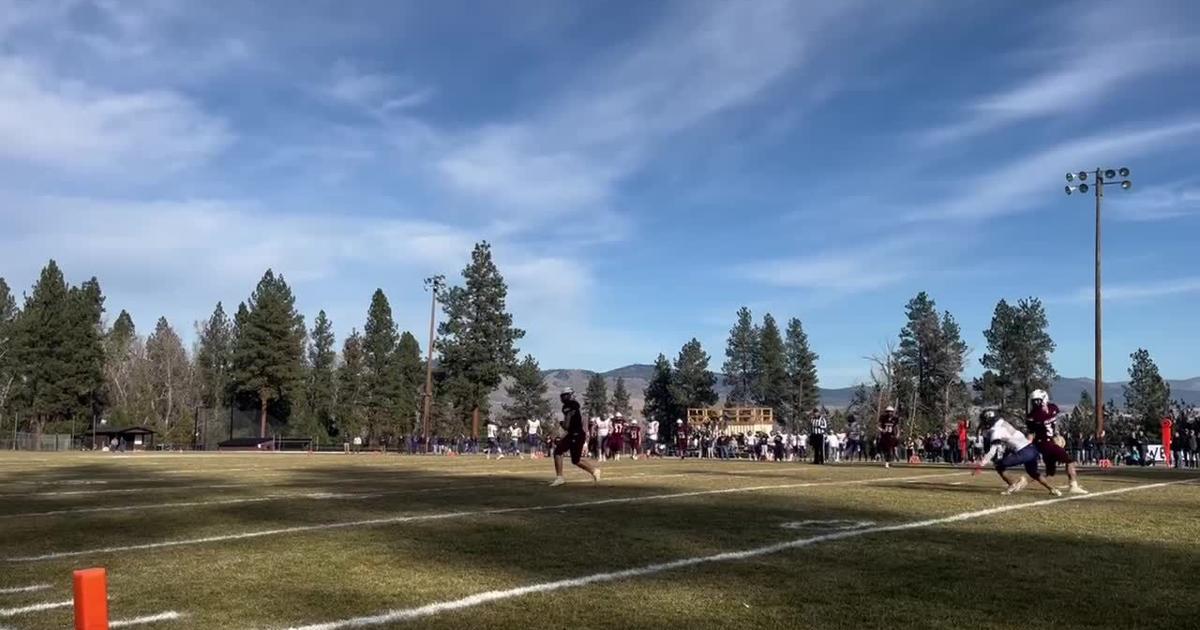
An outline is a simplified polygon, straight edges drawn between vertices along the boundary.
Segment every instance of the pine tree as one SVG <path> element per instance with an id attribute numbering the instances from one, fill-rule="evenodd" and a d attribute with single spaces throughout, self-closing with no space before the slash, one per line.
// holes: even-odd
<path id="1" fill-rule="evenodd" d="M 390 305 L 382 290 L 377 289 L 372 297 L 362 341 L 364 374 L 364 408 L 368 443 L 373 444 L 383 434 L 390 433 L 400 407 L 401 385 L 396 365 L 395 353 L 398 336 Z"/>
<path id="2" fill-rule="evenodd" d="M 1047 331 L 1048 321 L 1043 306 L 1037 298 L 1029 298 L 1018 302 L 1015 308 L 1002 299 L 996 306 L 990 327 L 983 332 L 987 343 L 987 350 L 980 360 L 983 367 L 994 372 L 997 384 L 1003 388 L 1001 406 L 1011 413 L 1021 415 L 1026 409 L 1029 396 L 1034 389 L 1047 389 L 1055 376 L 1050 357 L 1056 346 Z"/>
<path id="3" fill-rule="evenodd" d="M 333 426 L 335 398 L 336 363 L 335 338 L 331 322 L 327 317 L 325 311 L 321 310 L 316 317 L 309 338 L 306 387 L 305 386 L 307 414 L 314 424 L 311 437 L 324 442 Z"/>
<path id="4" fill-rule="evenodd" d="M 105 377 L 111 405 L 111 416 L 116 426 L 153 425 L 155 391 L 151 382 L 145 347 L 138 335 L 133 319 L 126 311 L 122 310 L 104 337 L 105 355 Z"/>
<path id="5" fill-rule="evenodd" d="M 229 376 L 231 368 L 233 332 L 232 325 L 224 311 L 222 303 L 218 301 L 209 320 L 197 326 L 196 370 L 199 387 L 199 404 L 208 409 L 218 409 L 227 404 L 230 386 Z"/>
<path id="6" fill-rule="evenodd" d="M 191 373 L 187 355 L 181 340 L 165 318 L 160 318 L 156 324 L 155 331 L 146 339 L 146 359 L 148 371 L 148 382 L 152 393 L 151 406 L 156 430 L 165 443 L 175 446 L 180 446 L 191 443 L 193 425 L 191 421 Z"/>
<path id="7" fill-rule="evenodd" d="M 820 396 L 816 363 L 818 355 L 810 350 L 807 336 L 799 319 L 793 318 L 789 322 L 786 331 L 785 352 L 787 371 L 787 392 L 784 407 L 786 415 L 783 419 L 794 427 L 798 427 L 804 413 L 817 407 L 820 403 Z"/>
<path id="8" fill-rule="evenodd" d="M 1157 432 L 1160 420 L 1171 411 L 1170 385 L 1162 378 L 1156 365 L 1147 350 L 1140 348 L 1130 355 L 1132 362 L 1128 370 L 1129 384 L 1123 387 L 1127 410 L 1142 429 L 1149 433 Z"/>
<path id="9" fill-rule="evenodd" d="M 935 407 L 937 412 L 935 417 L 939 420 L 938 428 L 951 425 L 954 418 L 967 416 L 971 405 L 969 388 L 960 376 L 965 368 L 969 349 L 961 337 L 961 329 L 951 314 L 947 311 L 942 314 L 939 342 L 934 364 L 933 383 L 941 394 Z"/>
<path id="10" fill-rule="evenodd" d="M 76 409 L 77 401 L 71 386 L 69 371 L 74 357 L 71 334 L 71 299 L 62 272 L 52 259 L 41 272 L 37 282 L 26 299 L 20 320 L 22 342 L 18 347 L 17 365 L 18 369 L 17 382 L 23 383 L 21 401 L 31 414 L 30 423 L 36 433 L 41 433 L 47 424 L 64 419 Z"/>
<path id="11" fill-rule="evenodd" d="M 764 316 L 763 324 L 760 332 L 756 366 L 757 381 L 755 389 L 755 400 L 759 405 L 772 408 L 774 414 L 777 419 L 785 418 L 787 413 L 784 404 L 786 400 L 788 386 L 787 357 L 780 331 L 773 316 L 769 313 Z"/>
<path id="12" fill-rule="evenodd" d="M 466 285 L 453 287 L 439 295 L 446 317 L 440 325 L 438 346 L 441 353 L 441 368 L 444 372 L 446 394 L 464 425 L 474 410 L 488 413 L 488 395 L 499 386 L 503 376 L 514 368 L 517 354 L 516 342 L 524 337 L 524 331 L 513 326 L 512 317 L 506 308 L 507 287 L 492 258 L 490 245 L 485 241 L 475 245 L 471 260 L 462 273 Z"/>
<path id="13" fill-rule="evenodd" d="M 329 432 L 331 436 L 342 436 L 344 440 L 349 440 L 356 436 L 361 436 L 365 425 L 364 394 L 364 363 L 361 334 L 357 330 L 353 330 L 344 342 L 340 365 L 337 371 L 337 391 L 333 425 Z"/>
<path id="14" fill-rule="evenodd" d="M 1082 436 L 1094 427 L 1095 419 L 1095 404 L 1090 394 L 1085 390 L 1081 390 L 1078 401 L 1068 417 L 1067 428 L 1068 433 Z"/>
<path id="15" fill-rule="evenodd" d="M 302 384 L 304 347 L 306 332 L 302 316 L 296 311 L 294 295 L 284 279 L 268 269 L 247 302 L 241 305 L 235 323 L 237 330 L 233 345 L 231 379 L 236 392 L 254 397 L 258 403 L 260 415 L 260 437 L 266 437 L 269 406 L 279 402 L 286 413 L 288 403 Z"/>
<path id="16" fill-rule="evenodd" d="M 928 419 L 936 414 L 934 407 L 938 392 L 934 380 L 934 375 L 941 334 L 941 326 L 934 301 L 923 291 L 906 304 L 907 323 L 901 332 L 897 356 L 904 397 L 901 401 L 911 422 L 915 422 L 919 419 L 925 419 L 924 423 L 916 425 L 927 429 Z"/>
<path id="17" fill-rule="evenodd" d="M 602 417 L 606 415 L 608 406 L 607 384 L 603 376 L 597 373 L 593 373 L 589 378 L 583 399 L 583 409 L 585 414 L 589 417 Z"/>
<path id="18" fill-rule="evenodd" d="M 17 323 L 19 312 L 15 300 L 6 281 L 0 276 L 0 419 L 5 415 L 16 379 L 16 361 L 18 338 Z"/>
<path id="19" fill-rule="evenodd" d="M 551 403 L 547 395 L 548 388 L 543 378 L 539 364 L 532 355 L 526 355 L 514 370 L 512 383 L 505 390 L 511 402 L 503 407 L 505 419 L 517 422 L 530 419 L 547 420 L 552 412 Z"/>
<path id="20" fill-rule="evenodd" d="M 756 402 L 755 392 L 758 380 L 756 355 L 759 351 L 759 331 L 753 322 L 751 311 L 743 306 L 737 313 L 738 321 L 730 331 L 725 352 L 726 360 L 722 367 L 725 374 L 725 384 L 732 387 L 726 402 L 732 406 L 747 406 Z"/>
<path id="21" fill-rule="evenodd" d="M 674 378 L 671 365 L 667 358 L 660 353 L 655 361 L 653 374 L 644 391 L 644 398 L 643 417 L 647 422 L 656 421 L 660 422 L 660 431 L 662 436 L 669 436 L 669 427 L 679 415 L 679 407 L 675 400 L 673 382 Z"/>
<path id="22" fill-rule="evenodd" d="M 424 377 L 424 362 L 421 357 L 421 348 L 415 336 L 407 331 L 403 331 L 397 344 L 394 363 L 398 374 L 399 388 L 398 417 L 401 421 L 400 430 L 406 434 L 416 430 L 420 415 Z"/>
<path id="23" fill-rule="evenodd" d="M 973 379 L 972 389 L 975 394 L 973 403 L 982 407 L 996 407 L 1003 408 L 1006 397 L 1005 383 L 991 370 L 985 370 L 981 376 Z"/>
<path id="24" fill-rule="evenodd" d="M 104 299 L 98 280 L 93 277 L 79 285 L 69 290 L 69 333 L 71 353 L 68 372 L 69 385 L 75 397 L 75 404 L 71 412 L 73 434 L 79 420 L 89 423 L 96 421 L 103 413 L 108 401 L 105 389 L 103 327 Z"/>
<path id="25" fill-rule="evenodd" d="M 623 377 L 618 377 L 615 383 L 614 390 L 611 402 L 611 409 L 614 414 L 619 413 L 625 418 L 629 418 L 632 413 L 632 406 L 630 400 L 630 396 L 625 384 Z"/>
<path id="26" fill-rule="evenodd" d="M 709 369 L 710 358 L 697 339 L 693 338 L 683 345 L 675 361 L 672 382 L 674 389 L 672 397 L 679 409 L 680 419 L 686 409 L 709 407 L 718 401 L 719 397 L 715 390 L 716 377 Z"/>

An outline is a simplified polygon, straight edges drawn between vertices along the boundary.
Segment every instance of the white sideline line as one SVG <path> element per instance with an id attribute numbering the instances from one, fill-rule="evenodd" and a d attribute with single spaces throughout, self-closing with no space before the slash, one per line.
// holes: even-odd
<path id="1" fill-rule="evenodd" d="M 407 621 L 477 606 L 491 602 L 600 583 L 644 576 L 702 564 L 743 560 L 816 544 L 872 534 L 916 529 L 981 518 L 1007 512 L 1038 507 L 1061 502 L 1087 499 L 1190 482 L 1195 480 L 1178 480 L 1091 493 L 1087 495 L 1075 495 L 962 513 L 950 516 L 892 525 L 846 530 L 744 550 L 683 559 L 612 572 L 607 572 L 508 589 L 487 591 L 454 600 L 449 600 L 412 608 L 398 609 L 375 615 L 293 627 L 287 630 L 334 630 Z"/>
<path id="2" fill-rule="evenodd" d="M 18 493 L 0 493 L 0 498 L 32 498 L 52 496 L 92 495 L 105 494 L 135 493 L 152 491 L 171 490 L 182 490 L 241 488 L 254 488 L 252 484 L 241 484 L 192 485 L 184 486 L 154 486 L 130 488 L 109 488 L 103 489 Z"/>
<path id="3" fill-rule="evenodd" d="M 334 499 L 347 500 L 368 499 L 386 495 L 409 494 L 455 490 L 476 489 L 484 487 L 492 487 L 492 484 L 476 484 L 449 488 L 442 486 L 413 489 L 384 490 L 368 493 L 330 493 L 320 492 L 285 494 L 243 498 L 180 502 L 101 507 L 71 508 L 50 511 L 7 514 L 0 514 L 0 519 L 52 516 L 104 512 L 136 511 L 153 509 L 248 503 L 293 499 L 300 500 L 327 500 Z"/>
<path id="4" fill-rule="evenodd" d="M 183 546 L 256 538 L 276 535 L 315 531 L 395 524 L 400 523 L 529 512 L 629 503 L 713 495 L 820 486 L 847 485 L 906 480 L 906 477 L 875 477 L 866 479 L 826 482 L 809 482 L 755 486 L 605 499 L 553 504 L 389 517 L 310 525 L 295 526 L 231 534 L 130 545 L 105 547 L 83 550 L 55 552 L 31 556 L 4 558 L 5 562 L 32 562 L 109 553 Z M 968 474 L 965 472 L 954 472 L 934 475 L 920 475 L 917 477 L 939 477 Z"/>
<path id="5" fill-rule="evenodd" d="M 68 607 L 73 605 L 73 600 L 67 600 L 58 602 L 46 602 L 19 607 L 0 609 L 0 618 L 12 617 L 29 613 L 38 612 L 52 609 Z"/>
<path id="6" fill-rule="evenodd" d="M 51 584 L 36 584 L 34 585 L 19 587 L 0 588 L 0 595 L 16 594 L 23 593 L 34 592 L 51 588 Z"/>
<path id="7" fill-rule="evenodd" d="M 110 621 L 107 627 L 112 628 L 125 627 L 179 619 L 183 617 L 181 613 L 174 611 L 165 611 L 165 612 L 127 619 Z"/>

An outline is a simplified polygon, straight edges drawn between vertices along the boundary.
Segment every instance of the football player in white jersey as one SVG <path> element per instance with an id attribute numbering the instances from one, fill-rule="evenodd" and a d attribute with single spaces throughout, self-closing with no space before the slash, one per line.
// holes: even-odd
<path id="1" fill-rule="evenodd" d="M 995 462 L 995 470 L 1008 486 L 1002 494 L 1008 495 L 1019 491 L 1026 487 L 1028 480 L 1023 474 L 1015 483 L 1004 473 L 1007 469 L 1023 465 L 1027 475 L 1035 480 L 1055 496 L 1062 496 L 1061 491 L 1049 485 L 1038 470 L 1039 452 L 1026 435 L 998 416 L 991 409 L 980 414 L 981 427 L 986 428 L 991 447 L 980 462 L 979 467 L 1003 453 L 1003 457 Z"/>

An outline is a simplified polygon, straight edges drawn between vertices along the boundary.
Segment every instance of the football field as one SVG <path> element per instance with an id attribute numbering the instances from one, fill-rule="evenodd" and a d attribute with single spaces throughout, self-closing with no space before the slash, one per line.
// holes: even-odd
<path id="1" fill-rule="evenodd" d="M 663 459 L 608 462 L 599 485 L 575 468 L 562 488 L 546 487 L 553 475 L 549 460 L 297 454 L 115 455 L 0 453 L 0 628 L 41 629 L 71 627 L 71 570 L 106 567 L 113 627 L 180 628 L 668 628 L 846 628 L 1195 627 L 1200 621 L 1200 476 L 1166 470 L 1122 469 L 1084 471 L 1080 479 L 1091 495 L 1054 498 L 1032 485 L 1017 496 L 1001 496 L 998 476 L 951 467 L 839 465 Z"/>

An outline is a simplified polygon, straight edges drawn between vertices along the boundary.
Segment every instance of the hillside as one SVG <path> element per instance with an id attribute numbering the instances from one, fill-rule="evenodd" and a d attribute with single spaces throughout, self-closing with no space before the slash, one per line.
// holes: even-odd
<path id="1" fill-rule="evenodd" d="M 611 396 L 617 378 L 624 378 L 635 414 L 639 415 L 644 403 L 643 393 L 653 372 L 653 366 L 646 364 L 632 364 L 603 373 Z M 543 371 L 543 376 L 553 396 L 564 387 L 572 387 L 581 397 L 593 372 L 579 369 L 553 369 Z M 1078 399 L 1080 390 L 1092 391 L 1094 380 L 1087 378 L 1067 378 L 1059 377 L 1051 388 L 1052 397 L 1064 407 L 1071 408 Z M 1181 399 L 1190 404 L 1200 404 L 1200 377 L 1180 380 L 1169 380 L 1173 400 Z M 853 395 L 853 387 L 841 388 L 820 388 L 822 404 L 830 408 L 845 408 Z M 1122 382 L 1105 382 L 1105 396 L 1120 402 L 1123 398 Z M 489 397 L 493 408 L 497 413 L 509 400 L 503 389 L 508 381 Z M 717 374 L 717 393 L 724 399 L 731 389 L 724 384 L 723 374 Z"/>

